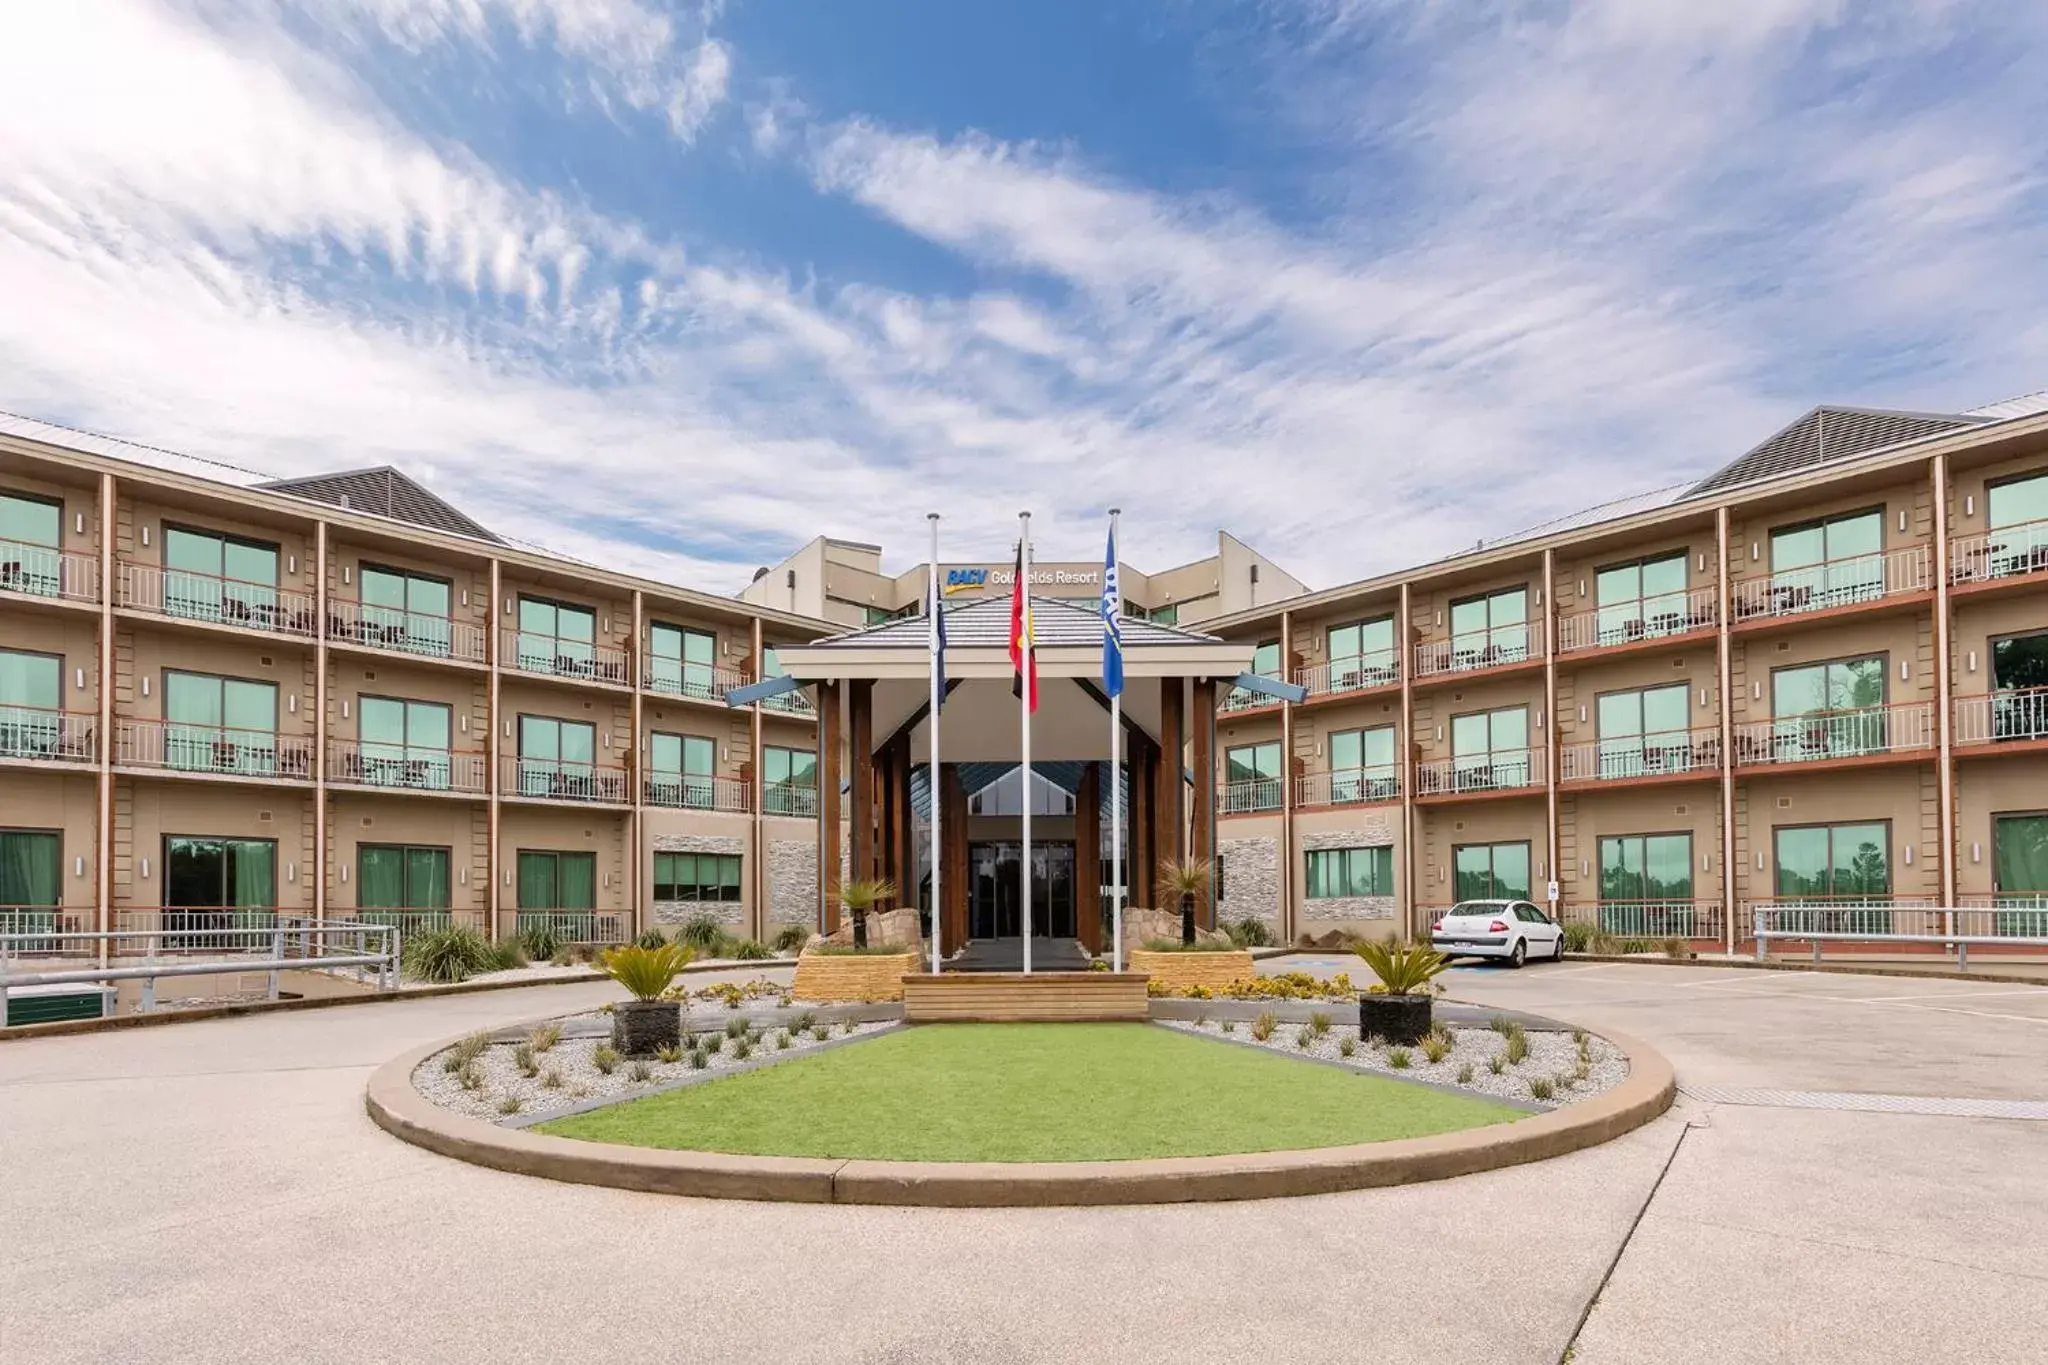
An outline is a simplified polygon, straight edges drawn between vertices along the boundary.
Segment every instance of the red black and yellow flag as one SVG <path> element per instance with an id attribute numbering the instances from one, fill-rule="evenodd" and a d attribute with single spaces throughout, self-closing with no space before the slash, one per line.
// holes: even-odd
<path id="1" fill-rule="evenodd" d="M 1024 700 L 1028 711 L 1035 714 L 1038 698 L 1038 674 L 1035 648 L 1027 651 L 1027 643 L 1032 641 L 1032 627 L 1022 554 L 1022 545 L 1020 540 L 1014 573 L 1009 649 L 1013 670 L 1013 695 Z"/>

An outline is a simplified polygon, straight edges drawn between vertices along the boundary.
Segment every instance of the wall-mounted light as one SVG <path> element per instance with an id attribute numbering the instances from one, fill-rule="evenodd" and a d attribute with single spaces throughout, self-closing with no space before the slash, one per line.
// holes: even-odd
<path id="1" fill-rule="evenodd" d="M 339 881 L 345 884 L 347 883 L 349 870 L 345 863 L 339 867 Z"/>
<path id="2" fill-rule="evenodd" d="M 1439 866 L 1439 883 L 1447 881 L 1447 868 Z"/>
<path id="3" fill-rule="evenodd" d="M 1756 866 L 1757 870 L 1761 871 L 1765 870 L 1765 855 L 1761 850 L 1756 853 Z"/>
<path id="4" fill-rule="evenodd" d="M 1760 557 L 1760 548 L 1758 543 L 1753 541 L 1751 547 L 1751 558 L 1753 562 L 1757 561 Z"/>
<path id="5" fill-rule="evenodd" d="M 1971 845 L 1971 859 L 1973 863 L 1980 863 L 1982 856 L 1981 844 L 1974 841 Z"/>
<path id="6" fill-rule="evenodd" d="M 1761 700 L 1761 684 L 1760 680 L 1754 680 L 1752 686 L 1752 692 L 1753 700 Z"/>
<path id="7" fill-rule="evenodd" d="M 1435 731 L 1435 737 L 1438 742 L 1442 742 L 1444 738 L 1444 731 L 1443 727 L 1439 725 Z"/>
<path id="8" fill-rule="evenodd" d="M 1975 650 L 1971 650 L 1967 652 L 1967 671 L 1974 673 L 1977 669 L 1977 654 Z"/>
<path id="9" fill-rule="evenodd" d="M 1914 861 L 1914 846 L 1909 843 L 1903 846 L 1903 861 L 1906 866 L 1912 866 Z"/>
<path id="10" fill-rule="evenodd" d="M 145 856 L 140 859 L 140 877 L 147 880 L 150 876 L 150 864 L 148 858 Z"/>
<path id="11" fill-rule="evenodd" d="M 504 871 L 502 884 L 508 888 L 512 886 L 512 873 L 509 868 Z"/>
<path id="12" fill-rule="evenodd" d="M 349 718 L 350 710 L 350 703 L 344 698 L 340 703 L 340 714 L 343 719 Z"/>
<path id="13" fill-rule="evenodd" d="M 465 608 L 470 604 L 470 598 L 468 590 L 463 589 L 460 596 L 461 603 Z"/>
<path id="14" fill-rule="evenodd" d="M 786 586 L 788 590 L 794 591 L 796 587 L 796 572 L 792 569 L 786 573 Z"/>
<path id="15" fill-rule="evenodd" d="M 1711 854 L 1703 853 L 1701 857 L 1701 871 L 1706 872 L 1711 870 Z"/>
<path id="16" fill-rule="evenodd" d="M 85 518 L 82 512 L 75 513 L 75 533 L 81 535 L 85 533 Z"/>
<path id="17" fill-rule="evenodd" d="M 506 597 L 504 604 L 504 614 L 508 616 L 512 614 L 513 606 L 512 598 Z"/>
<path id="18" fill-rule="evenodd" d="M 608 889 L 611 883 L 610 872 L 605 872 L 602 877 L 602 886 Z"/>
<path id="19" fill-rule="evenodd" d="M 1589 867 L 1588 860 L 1582 858 L 1581 863 L 1580 877 L 1585 877 L 1589 875 Z"/>
<path id="20" fill-rule="evenodd" d="M 608 749 L 613 748 L 612 732 L 604 732 L 604 746 Z"/>
<path id="21" fill-rule="evenodd" d="M 74 876 L 82 878 L 85 874 L 85 860 L 82 854 L 75 857 Z"/>
<path id="22" fill-rule="evenodd" d="M 1585 578 L 1578 579 L 1577 593 L 1580 598 L 1584 598 L 1587 594 L 1587 587 Z"/>
<path id="23" fill-rule="evenodd" d="M 1536 591 L 1535 599 L 1536 605 L 1541 606 L 1544 601 L 1544 588 L 1539 586 Z"/>
<path id="24" fill-rule="evenodd" d="M 1435 624 L 1439 626 L 1443 625 L 1443 614 L 1440 608 L 1436 613 Z"/>
<path id="25" fill-rule="evenodd" d="M 458 884 L 464 885 L 468 885 L 468 867 L 458 868 Z"/>
<path id="26" fill-rule="evenodd" d="M 287 709 L 289 714 L 296 714 L 297 708 L 297 698 L 295 693 L 287 696 Z"/>
<path id="27" fill-rule="evenodd" d="M 1543 708 L 1539 707 L 1536 716 L 1536 729 L 1540 730 L 1544 728 L 1545 713 Z"/>
<path id="28" fill-rule="evenodd" d="M 351 582 L 352 567 L 345 564 L 342 567 L 342 581 L 346 585 Z"/>
<path id="29" fill-rule="evenodd" d="M 287 554 L 287 573 L 295 575 L 297 572 L 296 554 Z"/>
<path id="30" fill-rule="evenodd" d="M 1965 516 L 1974 515 L 1974 495 L 1970 494 L 1965 497 L 1964 502 Z"/>
<path id="31" fill-rule="evenodd" d="M 1697 566 L 1698 570 L 1703 572 L 1705 567 L 1705 557 L 1703 551 L 1697 555 Z"/>
<path id="32" fill-rule="evenodd" d="M 509 719 L 504 722 L 504 738 L 512 738 L 512 723 Z"/>
<path id="33" fill-rule="evenodd" d="M 141 695 L 146 698 L 150 696 L 150 680 L 149 676 L 145 674 L 140 681 Z"/>
<path id="34" fill-rule="evenodd" d="M 1908 515 L 1906 511 L 1900 510 L 1898 517 L 1898 528 L 1901 533 L 1905 532 L 1908 528 Z"/>
<path id="35" fill-rule="evenodd" d="M 459 718 L 459 725 L 461 730 L 466 734 L 469 730 L 469 717 L 465 714 Z"/>
<path id="36" fill-rule="evenodd" d="M 1908 660 L 1902 659 L 1899 666 L 1899 673 L 1901 681 L 1907 681 L 1910 675 L 1910 664 Z"/>
<path id="37" fill-rule="evenodd" d="M 149 527 L 145 524 L 139 528 L 140 543 L 145 548 L 149 546 L 150 542 L 150 538 Z"/>
<path id="38" fill-rule="evenodd" d="M 75 682 L 77 690 L 84 690 L 87 684 L 84 669 L 82 667 L 75 669 Z"/>
<path id="39" fill-rule="evenodd" d="M 286 867 L 286 878 L 287 882 L 296 882 L 296 866 L 294 861 L 288 860 Z"/>

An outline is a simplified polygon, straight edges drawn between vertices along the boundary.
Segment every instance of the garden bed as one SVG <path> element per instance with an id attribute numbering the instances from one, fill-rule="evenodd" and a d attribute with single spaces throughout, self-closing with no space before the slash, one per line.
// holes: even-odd
<path id="1" fill-rule="evenodd" d="M 922 959 L 914 948 L 897 953 L 833 953 L 806 951 L 798 959 L 791 995 L 800 1000 L 820 1003 L 845 1002 L 901 1001 L 903 994 L 903 977 L 918 972 Z"/>
<path id="2" fill-rule="evenodd" d="M 1213 989 L 1255 977 L 1256 971 L 1250 951 L 1243 949 L 1198 949 L 1175 951 L 1133 949 L 1129 955 L 1128 970 L 1151 977 L 1150 989 L 1163 994 L 1197 988 Z"/>

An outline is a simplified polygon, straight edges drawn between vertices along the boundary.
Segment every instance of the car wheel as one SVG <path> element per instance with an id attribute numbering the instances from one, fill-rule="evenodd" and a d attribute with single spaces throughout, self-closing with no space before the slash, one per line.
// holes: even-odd
<path id="1" fill-rule="evenodd" d="M 1566 948 L 1564 938 L 1561 936 L 1554 941 L 1551 961 L 1561 963 L 1565 957 Z"/>
<path id="2" fill-rule="evenodd" d="M 1518 939 L 1513 946 L 1509 958 L 1509 966 L 1518 969 L 1525 965 L 1527 957 L 1527 946 L 1526 939 Z"/>

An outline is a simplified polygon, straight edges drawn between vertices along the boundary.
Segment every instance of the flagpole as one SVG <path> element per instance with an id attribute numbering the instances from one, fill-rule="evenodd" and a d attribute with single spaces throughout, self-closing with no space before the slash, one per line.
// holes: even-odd
<path id="1" fill-rule="evenodd" d="M 931 882 L 931 970 L 935 976 L 941 972 L 942 956 L 941 943 L 943 902 L 941 872 L 943 843 L 940 738 L 942 696 L 941 687 L 940 623 L 938 614 L 942 609 L 939 588 L 938 546 L 939 514 L 929 513 L 930 538 L 928 602 L 932 618 L 928 624 L 931 650 L 930 669 L 928 776 Z"/>
<path id="2" fill-rule="evenodd" d="M 1125 902 L 1122 835 L 1123 791 L 1121 729 L 1121 688 L 1111 696 L 1110 725 L 1112 836 L 1113 971 L 1120 973 L 1123 969 L 1123 915 Z M 1111 525 L 1111 547 L 1115 545 L 1120 510 L 1113 507 L 1110 511 Z M 1116 609 L 1121 610 L 1119 581 Z"/>
<path id="3" fill-rule="evenodd" d="M 1021 724 L 1022 854 L 1020 873 L 1021 888 L 1022 970 L 1027 976 L 1032 970 L 1033 889 L 1032 866 L 1032 815 L 1033 795 L 1031 761 L 1031 720 L 1033 649 L 1029 595 L 1031 554 L 1029 540 L 1030 513 L 1020 512 L 1019 582 L 1015 588 L 1022 602 L 1023 628 L 1021 632 L 1022 684 L 1020 700 Z"/>

